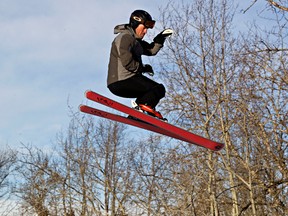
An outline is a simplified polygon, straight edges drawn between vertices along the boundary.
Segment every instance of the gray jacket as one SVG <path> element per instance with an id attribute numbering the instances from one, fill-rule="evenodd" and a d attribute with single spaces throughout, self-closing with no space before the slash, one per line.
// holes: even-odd
<path id="1" fill-rule="evenodd" d="M 107 85 L 111 84 L 115 82 L 129 78 L 137 74 L 142 72 L 143 65 L 142 62 L 141 55 L 145 55 L 149 56 L 156 55 L 163 46 L 162 44 L 154 43 L 155 42 L 149 43 L 141 39 L 137 39 L 133 29 L 126 24 L 122 24 L 124 25 L 119 25 L 114 28 L 114 34 L 118 34 L 112 43 L 109 63 L 108 70 Z"/>

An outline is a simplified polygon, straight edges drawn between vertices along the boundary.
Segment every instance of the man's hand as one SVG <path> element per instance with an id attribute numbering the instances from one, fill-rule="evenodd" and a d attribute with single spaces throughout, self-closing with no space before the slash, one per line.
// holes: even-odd
<path id="1" fill-rule="evenodd" d="M 146 65 L 143 65 L 142 73 L 147 73 L 151 76 L 155 75 L 154 74 L 154 72 L 152 66 L 148 64 L 144 64 Z"/>
<path id="2" fill-rule="evenodd" d="M 156 43 L 161 44 L 163 45 L 167 37 L 171 36 L 173 34 L 173 30 L 168 28 L 169 29 L 166 29 L 161 32 L 155 37 L 153 41 Z"/>

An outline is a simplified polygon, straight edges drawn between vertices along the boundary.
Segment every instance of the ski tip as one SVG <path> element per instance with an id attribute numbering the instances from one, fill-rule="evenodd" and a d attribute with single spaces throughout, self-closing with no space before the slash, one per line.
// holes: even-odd
<path id="1" fill-rule="evenodd" d="M 85 95 L 86 95 L 92 92 L 92 91 L 93 90 L 89 89 L 85 91 Z"/>
<path id="2" fill-rule="evenodd" d="M 214 151 L 219 151 L 224 148 L 225 145 L 223 143 L 219 143 L 215 146 Z"/>
<path id="3" fill-rule="evenodd" d="M 78 107 L 79 111 L 83 112 L 84 108 L 85 110 L 86 105 L 80 104 Z"/>

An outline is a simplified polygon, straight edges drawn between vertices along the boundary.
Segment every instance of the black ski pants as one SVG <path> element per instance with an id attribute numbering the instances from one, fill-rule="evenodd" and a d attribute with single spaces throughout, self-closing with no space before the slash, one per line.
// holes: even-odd
<path id="1" fill-rule="evenodd" d="M 114 94 L 121 97 L 130 98 L 136 98 L 136 103 L 139 104 L 145 104 L 150 106 L 154 109 L 159 102 L 159 100 L 165 96 L 165 89 L 164 85 L 158 83 L 141 74 L 138 74 L 134 76 L 125 80 L 119 81 L 116 82 L 109 85 L 108 86 L 109 90 Z"/>

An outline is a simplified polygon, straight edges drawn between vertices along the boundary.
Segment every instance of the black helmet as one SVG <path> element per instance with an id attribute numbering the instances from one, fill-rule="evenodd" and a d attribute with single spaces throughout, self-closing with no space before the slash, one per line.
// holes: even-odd
<path id="1" fill-rule="evenodd" d="M 143 24 L 146 28 L 153 28 L 155 24 L 155 20 L 152 19 L 151 15 L 147 12 L 143 10 L 136 10 L 131 14 L 129 24 L 133 29 L 136 29 L 139 24 Z"/>

